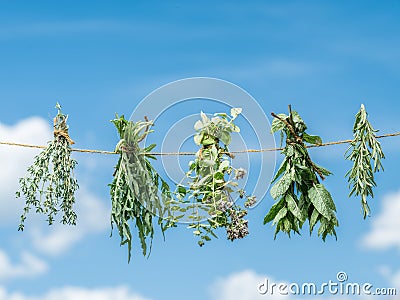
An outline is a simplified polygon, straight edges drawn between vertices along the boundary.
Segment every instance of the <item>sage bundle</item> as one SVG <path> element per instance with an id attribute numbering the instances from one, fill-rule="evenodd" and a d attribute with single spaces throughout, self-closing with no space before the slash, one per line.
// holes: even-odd
<path id="1" fill-rule="evenodd" d="M 368 196 L 374 197 L 372 188 L 377 186 L 374 177 L 375 172 L 383 171 L 383 167 L 381 161 L 385 157 L 380 144 L 377 140 L 375 133 L 379 131 L 374 129 L 368 120 L 368 115 L 363 104 L 356 115 L 353 130 L 354 138 L 346 152 L 346 159 L 353 162 L 353 166 L 345 175 L 348 179 L 350 191 L 349 198 L 353 195 L 357 196 L 361 196 L 361 201 L 362 211 L 364 219 L 370 215 L 370 208 L 367 201 Z"/>
<path id="2" fill-rule="evenodd" d="M 34 163 L 27 170 L 27 176 L 19 179 L 20 188 L 16 193 L 16 198 L 25 197 L 25 205 L 18 230 L 23 230 L 26 217 L 31 208 L 34 208 L 36 213 L 47 215 L 47 220 L 49 225 L 53 224 L 55 216 L 62 210 L 63 215 L 61 221 L 62 224 L 76 225 L 77 216 L 73 209 L 75 201 L 75 192 L 79 187 L 77 181 L 74 177 L 74 169 L 77 163 L 71 156 L 71 149 L 70 145 L 74 143 L 69 136 L 67 122 L 68 116 L 62 113 L 61 106 L 57 103 L 56 107 L 59 111 L 54 119 L 54 138 L 42 152 L 34 158 Z"/>
<path id="3" fill-rule="evenodd" d="M 271 222 L 276 226 L 275 235 L 275 239 L 278 232 L 282 231 L 290 236 L 291 232 L 300 234 L 300 230 L 307 219 L 309 222 L 309 230 L 311 234 L 315 225 L 319 222 L 318 235 L 321 235 L 324 242 L 328 234 L 336 236 L 335 226 L 339 225 L 335 214 L 336 208 L 331 196 L 327 189 L 319 182 L 332 173 L 320 166 L 319 166 L 312 161 L 306 147 L 306 143 L 316 145 L 323 143 L 320 137 L 307 134 L 306 131 L 307 127 L 305 123 L 296 111 L 292 111 L 289 105 L 289 115 L 272 113 L 273 119 L 271 129 L 272 133 L 280 132 L 281 136 L 281 144 L 286 135 L 286 144 L 284 148 L 281 152 L 285 157 L 272 181 L 275 182 L 270 191 L 271 196 L 277 201 L 272 207 L 264 219 L 264 224 Z"/>
<path id="4" fill-rule="evenodd" d="M 228 147 L 231 141 L 231 133 L 241 131 L 233 122 L 241 112 L 241 108 L 232 108 L 230 117 L 224 113 L 215 114 L 211 119 L 201 111 L 201 119 L 194 124 L 195 133 L 194 140 L 197 146 L 202 146 L 196 154 L 196 159 L 189 163 L 189 170 L 186 175 L 189 180 L 187 188 L 179 184 L 176 194 L 178 199 L 182 201 L 186 196 L 190 204 L 186 208 L 190 213 L 191 223 L 188 227 L 193 229 L 193 234 L 199 238 L 198 245 L 203 246 L 205 242 L 210 240 L 212 236 L 217 237 L 213 230 L 219 228 L 226 228 L 227 238 L 231 241 L 245 237 L 248 233 L 248 221 L 244 218 L 248 211 L 237 203 L 232 195 L 236 192 L 239 199 L 246 198 L 245 207 L 254 206 L 256 200 L 255 196 L 246 195 L 245 190 L 238 188 L 237 180 L 243 178 L 246 173 L 243 168 L 235 169 L 230 163 L 229 159 L 234 157 L 229 152 Z M 181 208 L 180 212 L 186 210 Z"/>
<path id="5" fill-rule="evenodd" d="M 154 234 L 153 217 L 157 217 L 160 226 L 163 233 L 168 228 L 174 226 L 173 222 L 169 219 L 168 206 L 168 201 L 171 195 L 169 187 L 166 181 L 164 181 L 150 163 L 149 159 L 154 159 L 156 158 L 148 153 L 157 145 L 153 144 L 145 148 L 140 148 L 139 144 L 151 131 L 152 122 L 147 120 L 143 121 L 134 122 L 126 120 L 123 115 L 119 118 L 117 114 L 116 119 L 112 120 L 119 133 L 120 139 L 116 147 L 115 151 L 120 154 L 114 173 L 114 178 L 110 186 L 111 199 L 112 203 L 111 220 L 111 227 L 116 226 L 118 230 L 121 241 L 121 246 L 127 244 L 128 248 L 128 262 L 130 261 L 132 244 L 131 222 L 136 226 L 141 244 L 143 255 L 150 254 L 151 244 L 148 246 L 146 241 L 149 237 L 152 241 Z M 168 215 L 163 219 L 166 212 Z"/>

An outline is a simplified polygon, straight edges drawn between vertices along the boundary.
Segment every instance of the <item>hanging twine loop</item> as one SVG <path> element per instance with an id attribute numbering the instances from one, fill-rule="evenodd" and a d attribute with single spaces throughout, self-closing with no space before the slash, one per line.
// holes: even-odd
<path id="1" fill-rule="evenodd" d="M 68 131 L 68 126 L 66 125 L 67 117 L 63 117 L 57 116 L 53 119 L 54 125 L 54 136 L 55 138 L 59 136 L 61 136 L 65 138 L 71 146 L 72 145 L 76 143 L 70 138 Z"/>

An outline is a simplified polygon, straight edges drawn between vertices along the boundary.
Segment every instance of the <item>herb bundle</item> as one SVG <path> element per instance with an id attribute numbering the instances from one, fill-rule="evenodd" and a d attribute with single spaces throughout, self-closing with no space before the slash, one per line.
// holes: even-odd
<path id="1" fill-rule="evenodd" d="M 75 225 L 77 216 L 73 209 L 75 201 L 75 192 L 79 187 L 76 179 L 74 178 L 73 171 L 77 163 L 71 156 L 71 149 L 70 145 L 75 143 L 69 138 L 67 121 L 68 117 L 61 112 L 61 106 L 57 103 L 56 107 L 59 111 L 54 119 L 54 138 L 42 152 L 34 158 L 34 163 L 27 169 L 28 175 L 19 179 L 20 188 L 16 193 L 17 198 L 23 196 L 26 200 L 25 205 L 18 230 L 23 230 L 27 214 L 33 206 L 35 209 L 36 213 L 46 214 L 49 225 L 53 224 L 55 215 L 60 211 L 64 212 L 61 223 L 66 224 Z"/>
<path id="2" fill-rule="evenodd" d="M 377 141 L 375 133 L 379 131 L 374 129 L 367 119 L 368 115 L 363 104 L 356 115 L 353 130 L 354 138 L 346 152 L 346 159 L 353 162 L 352 168 L 347 172 L 345 176 L 348 177 L 349 186 L 351 189 L 349 196 L 350 198 L 352 195 L 361 196 L 361 202 L 363 215 L 364 219 L 370 215 L 370 209 L 367 200 L 368 196 L 374 197 L 372 188 L 376 186 L 376 183 L 373 174 L 383 168 L 380 160 L 385 158 L 380 143 Z"/>
<path id="3" fill-rule="evenodd" d="M 148 158 L 156 159 L 148 153 L 155 147 L 155 143 L 143 149 L 138 144 L 151 132 L 149 129 L 153 124 L 147 120 L 136 122 L 128 121 L 122 116 L 112 120 L 118 131 L 120 138 L 115 150 L 120 156 L 115 169 L 113 182 L 110 184 L 111 190 L 110 189 L 112 203 L 111 222 L 111 226 L 116 225 L 121 239 L 121 245 L 128 244 L 128 263 L 131 257 L 132 237 L 130 222 L 133 222 L 137 228 L 144 256 L 148 251 L 146 240 L 148 237 L 152 240 L 154 234 L 153 217 L 158 216 L 158 223 L 161 227 L 163 233 L 168 228 L 174 226 L 169 214 L 166 218 L 166 222 L 163 222 L 163 215 L 168 211 L 168 207 L 167 203 L 170 198 L 170 190 L 168 184 L 163 180 L 152 166 Z M 158 191 L 160 187 L 161 193 L 161 198 Z"/>
<path id="4" fill-rule="evenodd" d="M 241 131 L 233 122 L 241 112 L 241 108 L 232 108 L 230 117 L 224 113 L 215 114 L 211 119 L 201 111 L 201 119 L 196 122 L 194 126 L 196 133 L 193 139 L 197 145 L 202 147 L 196 154 L 196 159 L 188 164 L 190 168 L 186 175 L 189 180 L 188 189 L 181 185 L 178 186 L 176 194 L 179 201 L 183 201 L 186 196 L 191 204 L 185 209 L 190 211 L 190 218 L 192 222 L 188 227 L 193 229 L 194 235 L 199 237 L 198 245 L 203 246 L 205 242 L 210 240 L 212 236 L 216 237 L 214 230 L 221 227 L 225 228 L 229 240 L 233 240 L 245 237 L 248 233 L 248 221 L 244 218 L 248 211 L 236 204 L 231 193 L 237 193 L 240 198 L 246 198 L 245 206 L 248 207 L 254 205 L 256 200 L 254 196 L 247 196 L 244 190 L 239 188 L 236 180 L 244 177 L 246 173 L 244 169 L 235 169 L 230 163 L 229 158 L 233 157 L 229 152 L 228 146 L 231 141 L 231 133 Z M 235 178 L 229 179 L 229 175 Z M 201 222 L 206 219 L 208 222 Z"/>
<path id="5" fill-rule="evenodd" d="M 285 232 L 290 236 L 291 232 L 300 234 L 300 230 L 307 219 L 309 222 L 309 229 L 311 234 L 316 224 L 320 222 L 318 233 L 325 242 L 327 234 L 336 236 L 335 226 L 339 226 L 335 214 L 336 208 L 331 196 L 319 179 L 323 180 L 330 172 L 312 161 L 306 147 L 305 143 L 313 144 L 317 145 L 323 143 L 320 137 L 307 134 L 306 131 L 307 127 L 305 123 L 296 111 L 292 111 L 289 105 L 289 115 L 271 113 L 274 118 L 271 128 L 272 133 L 280 131 L 281 137 L 281 144 L 285 134 L 286 138 L 286 144 L 282 152 L 285 157 L 272 181 L 275 182 L 270 191 L 272 197 L 279 202 L 274 204 L 264 219 L 264 224 L 272 221 L 272 225 L 276 225 L 275 238 L 279 231 Z"/>

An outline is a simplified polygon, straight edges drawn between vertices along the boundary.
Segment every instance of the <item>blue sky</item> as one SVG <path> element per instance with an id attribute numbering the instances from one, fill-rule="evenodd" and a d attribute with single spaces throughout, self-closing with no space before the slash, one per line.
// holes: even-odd
<path id="1" fill-rule="evenodd" d="M 320 134 L 325 141 L 351 138 L 353 118 L 361 103 L 365 104 L 372 123 L 383 133 L 399 131 L 400 29 L 400 3 L 396 1 L 254 1 L 247 3 L 236 1 L 203 1 L 199 3 L 184 1 L 56 1 L 1 1 L 0 6 L 0 140 L 43 144 L 51 138 L 51 119 L 55 112 L 54 105 L 58 100 L 69 115 L 70 133 L 78 148 L 113 150 L 119 139 L 110 121 L 116 112 L 130 116 L 141 100 L 157 88 L 175 80 L 200 76 L 218 78 L 234 83 L 252 95 L 266 114 L 285 112 L 289 103 L 303 116 L 311 133 Z M 143 258 L 136 240 L 131 263 L 127 264 L 126 248 L 120 248 L 117 236 L 110 238 L 109 210 L 110 203 L 108 186 L 117 157 L 91 154 L 73 154 L 79 163 L 76 174 L 81 186 L 78 196 L 78 228 L 46 227 L 43 219 L 32 216 L 24 233 L 17 232 L 21 204 L 13 196 L 18 183 L 37 151 L 0 146 L 1 175 L 0 252 L 0 300 L 107 299 L 263 299 L 254 291 L 259 280 L 265 277 L 287 282 L 323 281 L 334 280 L 338 271 L 346 271 L 353 282 L 371 282 L 377 287 L 400 287 L 400 240 L 398 214 L 400 210 L 400 187 L 397 179 L 399 138 L 389 138 L 381 141 L 387 158 L 384 162 L 385 172 L 377 174 L 376 198 L 370 201 L 373 216 L 364 221 L 360 212 L 359 199 L 347 198 L 348 190 L 344 175 L 350 166 L 343 158 L 346 145 L 311 150 L 312 157 L 335 174 L 325 181 L 337 204 L 339 221 L 338 240 L 330 238 L 324 243 L 315 234 L 273 239 L 273 227 L 261 225 L 263 217 L 273 202 L 268 193 L 249 215 L 251 235 L 245 239 L 231 244 L 220 231 L 220 238 L 199 249 L 190 231 L 182 226 L 167 233 L 165 243 L 157 233 L 150 258 Z M 152 139 L 160 145 L 168 128 L 179 118 L 202 111 L 212 113 L 220 107 L 200 101 L 175 112 L 173 106 L 157 124 Z M 249 186 L 254 185 L 256 178 L 251 170 L 248 175 Z M 256 169 L 260 157 L 248 156 Z M 195 150 L 188 140 L 183 149 Z M 243 103 L 244 114 L 253 115 Z M 269 184 L 265 177 L 265 189 Z"/>

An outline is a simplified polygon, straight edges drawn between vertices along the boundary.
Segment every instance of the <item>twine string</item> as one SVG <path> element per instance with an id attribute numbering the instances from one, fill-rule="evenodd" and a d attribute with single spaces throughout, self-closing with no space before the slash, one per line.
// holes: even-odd
<path id="1" fill-rule="evenodd" d="M 249 149 L 230 151 L 229 154 L 257 153 L 266 152 L 280 151 L 285 148 L 280 147 L 278 148 Z M 185 156 L 196 155 L 196 152 L 149 152 L 144 155 L 161 156 Z M 72 148 L 71 150 L 75 152 L 86 153 L 91 153 L 111 155 L 120 154 L 114 151 L 101 150 L 91 149 L 84 149 Z M 313 145 L 307 145 L 306 148 L 312 148 L 329 146 L 343 144 L 348 144 L 352 142 L 352 138 L 344 140 L 329 142 Z M 0 145 L 5 145 L 32 148 L 44 149 L 48 146 L 20 143 L 0 141 Z M 400 136 L 400 132 L 396 132 L 394 133 L 390 133 L 377 136 L 375 137 L 378 139 L 390 137 Z M 70 138 L 69 139 L 68 130 L 66 136 L 64 136 L 64 133 L 57 133 L 57 135 L 61 135 L 73 142 Z"/>

